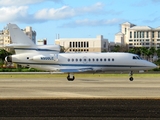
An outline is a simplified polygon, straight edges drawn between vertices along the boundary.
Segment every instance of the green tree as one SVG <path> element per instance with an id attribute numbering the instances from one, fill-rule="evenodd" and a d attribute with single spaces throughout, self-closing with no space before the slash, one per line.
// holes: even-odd
<path id="1" fill-rule="evenodd" d="M 3 49 L 0 49 L 0 57 L 1 63 L 3 63 L 5 59 L 6 56 L 11 55 L 11 53 Z"/>

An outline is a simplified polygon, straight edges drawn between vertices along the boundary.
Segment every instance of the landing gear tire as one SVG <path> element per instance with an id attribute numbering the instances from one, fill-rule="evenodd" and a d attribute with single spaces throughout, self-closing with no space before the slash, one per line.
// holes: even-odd
<path id="1" fill-rule="evenodd" d="M 132 81 L 135 79 L 131 76 L 133 76 L 133 71 L 130 71 L 129 76 L 130 76 L 129 80 Z"/>
<path id="2" fill-rule="evenodd" d="M 75 77 L 73 75 L 72 79 L 69 74 L 67 77 L 68 82 L 69 81 L 74 81 Z"/>
<path id="3" fill-rule="evenodd" d="M 135 79 L 132 77 L 130 77 L 129 80 L 132 81 Z"/>

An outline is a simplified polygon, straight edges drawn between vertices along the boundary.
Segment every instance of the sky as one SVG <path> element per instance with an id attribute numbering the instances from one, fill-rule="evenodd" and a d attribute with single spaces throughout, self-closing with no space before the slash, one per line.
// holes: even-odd
<path id="1" fill-rule="evenodd" d="M 59 34 L 60 38 L 94 38 L 98 35 L 103 35 L 104 38 L 109 40 L 110 42 L 114 42 L 114 37 L 116 33 L 120 32 L 120 25 L 125 22 L 129 22 L 139 26 L 149 26 L 155 28 L 160 27 L 160 0 L 0 0 L 0 27 L 1 31 L 8 23 L 14 23 L 18 25 L 22 30 L 27 26 L 31 26 L 33 30 L 37 32 L 36 40 L 47 38 L 48 44 L 54 44 L 54 40 L 56 39 L 57 34 Z"/>

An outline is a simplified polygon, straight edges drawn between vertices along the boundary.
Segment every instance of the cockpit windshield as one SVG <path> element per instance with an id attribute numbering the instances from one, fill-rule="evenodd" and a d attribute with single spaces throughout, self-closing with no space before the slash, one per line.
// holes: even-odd
<path id="1" fill-rule="evenodd" d="M 141 60 L 143 59 L 139 56 L 133 56 L 133 59 L 135 60 L 138 59 L 136 60 Z"/>

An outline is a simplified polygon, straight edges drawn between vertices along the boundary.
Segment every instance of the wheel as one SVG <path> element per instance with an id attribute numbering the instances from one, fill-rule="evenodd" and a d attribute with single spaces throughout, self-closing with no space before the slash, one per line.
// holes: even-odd
<path id="1" fill-rule="evenodd" d="M 129 80 L 132 81 L 133 81 L 133 77 L 130 77 Z"/>
<path id="2" fill-rule="evenodd" d="M 67 77 L 68 82 L 69 81 L 74 81 L 75 77 L 73 75 L 73 78 L 70 78 L 69 74 Z"/>

